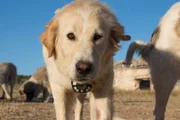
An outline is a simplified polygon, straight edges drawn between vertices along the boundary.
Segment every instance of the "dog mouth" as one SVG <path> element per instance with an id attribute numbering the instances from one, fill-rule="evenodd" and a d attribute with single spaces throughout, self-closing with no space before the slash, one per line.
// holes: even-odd
<path id="1" fill-rule="evenodd" d="M 90 92 L 92 88 L 92 84 L 87 83 L 83 83 L 81 84 L 74 81 L 71 81 L 72 88 L 74 92 L 79 93 L 85 93 Z"/>

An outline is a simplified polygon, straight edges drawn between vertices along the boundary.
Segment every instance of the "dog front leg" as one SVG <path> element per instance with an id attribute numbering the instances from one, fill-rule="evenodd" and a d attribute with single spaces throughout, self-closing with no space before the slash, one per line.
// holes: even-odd
<path id="1" fill-rule="evenodd" d="M 81 95 L 77 96 L 76 100 L 75 113 L 75 120 L 82 120 L 82 113 L 83 107 L 83 103 L 85 96 L 85 94 L 79 94 Z"/>
<path id="2" fill-rule="evenodd" d="M 98 113 L 95 113 L 99 116 L 99 120 L 112 120 L 111 115 L 111 107 L 110 102 L 108 98 L 97 98 L 99 99 L 95 99 L 96 106 L 97 110 Z"/>
<path id="3" fill-rule="evenodd" d="M 97 120 L 97 117 L 96 114 L 97 116 L 96 111 L 95 99 L 94 94 L 90 93 L 89 92 L 90 105 L 90 114 L 91 120 Z"/>
<path id="4" fill-rule="evenodd" d="M 110 99 L 106 95 L 104 96 L 105 95 L 102 96 L 98 93 L 94 93 L 94 96 L 92 93 L 90 96 L 90 102 L 91 112 L 90 110 L 91 114 L 90 112 L 91 116 L 91 120 L 112 120 L 112 108 Z"/>
<path id="5" fill-rule="evenodd" d="M 166 77 L 160 77 L 160 79 L 156 79 L 154 80 L 155 82 L 154 81 L 155 95 L 156 101 L 154 113 L 155 117 L 155 120 L 164 120 L 165 113 L 167 104 L 169 99 L 169 97 L 172 91 L 175 84 L 175 82 L 176 80 L 171 79 L 170 81 L 172 82 L 169 82 L 169 77 L 164 75 Z M 169 75 L 168 73 L 167 75 Z"/>
<path id="6" fill-rule="evenodd" d="M 153 83 L 155 92 L 155 105 L 154 114 L 155 120 L 164 120 L 165 118 L 165 114 L 166 108 L 169 98 L 170 95 L 173 89 L 175 84 L 178 79 L 177 74 L 178 76 L 178 72 L 174 71 L 176 69 L 168 70 L 163 71 L 165 70 L 163 69 L 158 67 L 154 67 L 154 65 L 151 70 L 152 78 Z M 161 75 L 160 75 L 156 73 L 161 73 Z"/>
<path id="7" fill-rule="evenodd" d="M 66 97 L 66 93 L 64 89 L 60 86 L 56 84 L 51 84 L 52 92 L 54 100 L 54 104 L 56 113 L 56 120 L 67 120 L 66 111 L 67 113 L 66 108 L 66 100 L 67 102 Z"/>

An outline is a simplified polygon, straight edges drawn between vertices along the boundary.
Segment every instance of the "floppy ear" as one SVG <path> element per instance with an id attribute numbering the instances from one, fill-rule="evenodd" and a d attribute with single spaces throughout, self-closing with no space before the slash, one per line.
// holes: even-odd
<path id="1" fill-rule="evenodd" d="M 55 42 L 57 35 L 58 26 L 57 23 L 55 19 L 53 19 L 46 25 L 45 26 L 46 30 L 40 35 L 40 37 L 42 44 L 44 44 L 48 51 L 48 57 L 51 57 L 54 53 L 55 55 Z"/>
<path id="2" fill-rule="evenodd" d="M 178 37 L 180 37 L 180 19 L 179 19 L 176 24 L 175 31 Z"/>
<path id="3" fill-rule="evenodd" d="M 110 40 L 115 49 L 116 52 L 120 47 L 118 44 L 120 41 L 120 40 L 125 41 L 127 41 L 131 39 L 132 38 L 128 35 L 124 35 L 124 27 L 118 23 L 116 23 L 111 29 L 110 36 Z"/>
<path id="4" fill-rule="evenodd" d="M 158 38 L 159 38 L 160 30 L 159 26 L 157 27 L 156 28 L 153 32 L 151 36 L 151 42 L 150 40 L 151 44 L 155 45 Z"/>

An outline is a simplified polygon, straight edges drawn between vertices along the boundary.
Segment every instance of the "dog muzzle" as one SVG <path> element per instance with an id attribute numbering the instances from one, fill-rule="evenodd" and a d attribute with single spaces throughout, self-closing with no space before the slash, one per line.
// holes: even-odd
<path id="1" fill-rule="evenodd" d="M 71 83 L 73 91 L 79 93 L 86 93 L 91 91 L 92 87 L 92 85 L 88 83 L 84 84 L 80 84 L 76 82 L 74 82 L 72 81 Z"/>

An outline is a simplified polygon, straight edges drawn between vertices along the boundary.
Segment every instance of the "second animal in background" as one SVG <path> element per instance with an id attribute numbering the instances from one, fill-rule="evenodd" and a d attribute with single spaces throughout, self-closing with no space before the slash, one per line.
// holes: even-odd
<path id="1" fill-rule="evenodd" d="M 39 96 L 41 92 L 42 94 L 43 92 L 43 102 L 48 102 L 49 99 L 51 95 L 51 91 L 48 79 L 46 67 L 39 67 L 36 71 L 31 77 L 31 78 L 23 83 L 20 88 L 19 91 L 20 94 L 23 95 L 25 94 L 26 96 L 26 101 L 32 101 L 32 99 Z"/>
<path id="2" fill-rule="evenodd" d="M 132 60 L 134 52 L 138 52 L 148 63 L 150 67 L 152 79 L 154 86 L 156 102 L 154 111 L 155 119 L 156 120 L 164 120 L 166 108 L 168 101 L 170 95 L 174 87 L 174 86 L 179 79 L 180 77 L 180 53 L 179 55 L 180 47 L 180 2 L 178 2 L 171 7 L 161 19 L 157 27 L 154 31 L 152 35 L 151 42 L 147 43 L 143 41 L 134 41 L 130 46 L 127 53 L 126 60 L 125 64 L 130 64 Z"/>
<path id="3" fill-rule="evenodd" d="M 6 95 L 6 99 L 8 100 L 12 100 L 13 93 L 13 89 L 14 85 L 16 82 L 17 76 L 17 72 L 16 67 L 13 63 L 3 62 L 5 63 L 0 63 L 0 84 L 3 90 L 2 96 L 0 98 L 3 99 L 5 98 L 5 94 Z M 8 86 L 10 86 L 10 90 L 9 91 Z"/>

